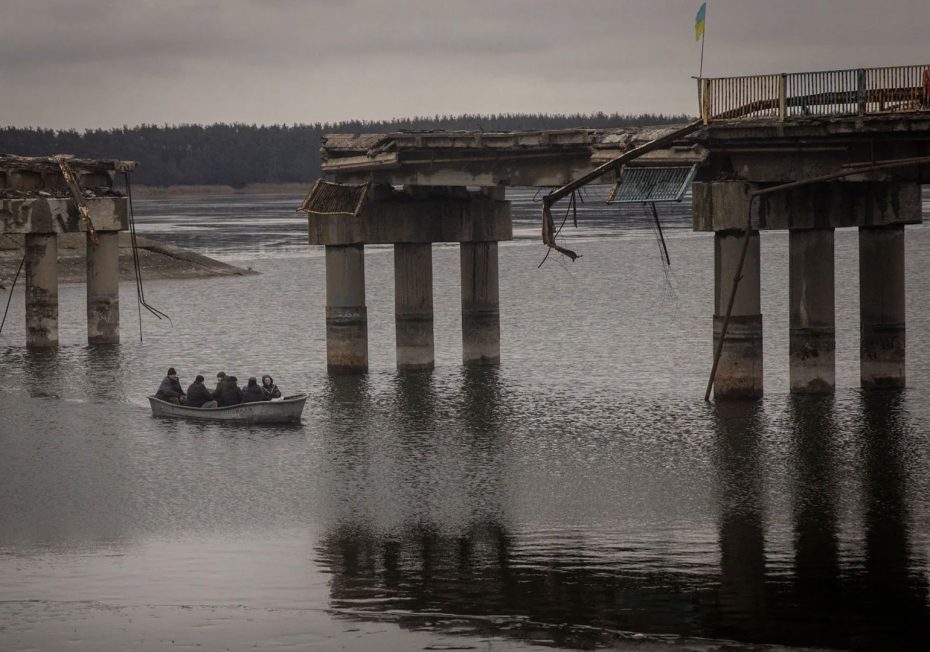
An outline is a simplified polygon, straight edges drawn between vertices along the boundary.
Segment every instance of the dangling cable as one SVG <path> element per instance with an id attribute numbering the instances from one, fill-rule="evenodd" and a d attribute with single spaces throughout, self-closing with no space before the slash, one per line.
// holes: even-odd
<path id="1" fill-rule="evenodd" d="M 655 222 L 650 226 L 655 239 L 661 269 L 662 269 L 667 291 L 670 298 L 677 302 L 677 293 L 672 282 L 670 263 L 668 252 L 665 246 L 664 236 L 661 233 L 661 227 L 657 219 L 657 211 L 654 202 L 642 202 L 641 205 L 644 217 L 648 221 L 651 216 Z M 651 204 L 655 213 L 651 215 L 646 204 Z"/>
<path id="2" fill-rule="evenodd" d="M 666 264 L 670 267 L 670 259 L 659 218 L 655 202 L 651 202 L 652 216 L 653 216 L 655 225 L 658 231 L 658 234 L 665 257 Z"/>
<path id="3" fill-rule="evenodd" d="M 129 221 L 131 245 L 136 282 L 137 292 L 137 299 L 139 308 L 140 342 L 142 341 L 142 323 L 141 310 L 143 307 L 160 320 L 163 318 L 167 319 L 173 328 L 173 323 L 168 315 L 147 303 L 145 299 L 141 270 L 141 264 L 139 259 L 137 237 L 134 215 L 134 211 L 131 190 L 131 184 L 129 172 L 124 172 L 124 178 L 126 187 L 129 210 Z"/>
<path id="4" fill-rule="evenodd" d="M 129 218 L 131 237 L 135 263 L 140 301 L 141 306 L 144 307 L 159 319 L 166 318 L 173 327 L 170 317 L 165 313 L 157 309 L 146 302 L 145 298 L 141 272 L 141 263 L 138 257 L 138 248 L 133 206 L 129 173 L 125 172 L 127 188 L 127 195 L 129 206 Z"/>
<path id="5" fill-rule="evenodd" d="M 25 258 L 25 253 L 24 253 L 11 286 L 2 321 L 0 321 L 0 333 L 1 333 L 6 320 L 14 289 L 24 264 Z"/>
<path id="6" fill-rule="evenodd" d="M 578 225 L 577 218 L 577 199 L 580 194 L 580 188 L 578 193 L 572 193 L 571 200 L 571 206 L 573 218 L 573 225 L 576 229 Z"/>
<path id="7" fill-rule="evenodd" d="M 143 343 L 142 309 L 142 303 L 141 296 L 142 292 L 140 267 L 138 257 L 134 218 L 132 207 L 131 190 L 130 181 L 128 172 L 124 172 L 124 179 L 126 187 L 129 211 L 130 240 L 137 295 L 137 302 L 140 338 L 140 343 Z"/>
<path id="8" fill-rule="evenodd" d="M 568 218 L 569 214 L 574 212 L 574 224 L 577 228 L 577 218 L 576 193 L 573 191 L 570 196 L 569 204 L 558 228 L 554 233 L 553 242 L 555 237 L 558 237 Z M 541 268 L 548 258 L 553 248 L 563 253 L 567 251 L 555 245 L 553 245 L 548 248 L 544 257 L 537 268 Z M 580 257 L 576 253 L 575 258 Z"/>

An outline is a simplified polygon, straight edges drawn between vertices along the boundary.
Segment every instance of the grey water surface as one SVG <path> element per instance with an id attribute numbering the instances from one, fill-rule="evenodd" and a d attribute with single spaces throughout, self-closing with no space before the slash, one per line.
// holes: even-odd
<path id="1" fill-rule="evenodd" d="M 16 290 L 0 344 L 0 650 L 323 649 L 369 650 L 590 648 L 711 650 L 765 647 L 914 648 L 929 636 L 928 575 L 930 529 L 930 229 L 907 227 L 908 390 L 865 394 L 858 389 L 858 296 L 856 232 L 837 232 L 837 393 L 829 398 L 793 398 L 787 392 L 787 233 L 765 233 L 762 239 L 766 398 L 760 402 L 704 403 L 703 393 L 711 361 L 712 237 L 691 232 L 687 206 L 660 206 L 672 265 L 664 267 L 650 217 L 639 207 L 604 207 L 594 192 L 563 236 L 583 257 L 573 263 L 553 253 L 543 265 L 534 190 L 509 191 L 514 203 L 516 241 L 500 246 L 502 362 L 499 368 L 465 369 L 461 364 L 458 248 L 434 246 L 437 368 L 431 373 L 400 374 L 394 370 L 393 255 L 390 246 L 365 249 L 371 371 L 362 377 L 327 377 L 325 366 L 323 251 L 308 245 L 298 195 L 175 198 L 135 202 L 140 232 L 261 272 L 255 276 L 145 283 L 146 299 L 171 317 L 171 323 L 144 314 L 141 343 L 133 283 L 121 286 L 121 346 L 87 347 L 83 285 L 61 286 L 61 348 L 46 353 L 24 349 L 22 290 Z M 253 427 L 152 419 L 146 401 L 170 365 L 178 368 L 183 383 L 224 370 L 243 379 L 270 372 L 285 392 L 308 391 L 310 396 L 301 425 Z"/>

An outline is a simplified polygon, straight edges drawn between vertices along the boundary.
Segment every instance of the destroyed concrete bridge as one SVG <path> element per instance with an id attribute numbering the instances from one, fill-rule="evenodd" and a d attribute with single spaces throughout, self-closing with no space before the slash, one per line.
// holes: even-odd
<path id="1" fill-rule="evenodd" d="M 0 154 L 0 236 L 16 235 L 24 238 L 26 345 L 32 349 L 58 346 L 58 235 L 83 233 L 86 239 L 87 339 L 90 344 L 115 344 L 119 342 L 119 232 L 128 228 L 129 205 L 126 197 L 113 189 L 115 174 L 131 172 L 137 164 L 133 161 L 77 159 L 68 156 L 48 157 L 25 157 Z"/>
<path id="2" fill-rule="evenodd" d="M 698 79 L 699 121 L 682 127 L 490 133 L 452 132 L 328 135 L 322 142 L 323 169 L 336 183 L 318 181 L 301 207 L 309 214 L 309 243 L 326 245 L 328 365 L 334 372 L 367 370 L 367 320 L 364 277 L 364 244 L 394 244 L 398 368 L 433 366 L 432 242 L 458 242 L 461 247 L 463 354 L 464 363 L 496 363 L 500 357 L 497 242 L 512 239 L 510 208 L 503 191 L 506 186 L 561 187 L 550 194 L 545 206 L 587 183 L 616 183 L 615 191 L 644 202 L 682 193 L 686 184 L 693 184 L 693 230 L 714 232 L 715 274 L 713 325 L 716 352 L 710 384 L 717 398 L 758 398 L 763 394 L 759 232 L 789 229 L 790 323 L 790 385 L 793 392 L 824 393 L 835 387 L 834 229 L 857 227 L 860 242 L 861 380 L 862 387 L 902 387 L 905 382 L 905 323 L 904 226 L 921 222 L 920 187 L 930 168 L 930 65 Z M 549 246 L 558 246 L 551 231 L 543 237 Z"/>

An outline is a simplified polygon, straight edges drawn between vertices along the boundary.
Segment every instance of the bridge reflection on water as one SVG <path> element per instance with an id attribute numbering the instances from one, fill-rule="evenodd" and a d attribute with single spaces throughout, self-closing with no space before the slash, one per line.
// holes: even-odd
<path id="1" fill-rule="evenodd" d="M 715 536 L 705 541 L 698 532 L 678 540 L 644 541 L 635 531 L 593 536 L 587 528 L 548 528 L 511 522 L 506 506 L 507 425 L 495 369 L 465 369 L 461 417 L 464 423 L 455 446 L 461 477 L 433 478 L 436 485 L 460 482 L 463 491 L 481 493 L 462 502 L 478 506 L 464 521 L 457 506 L 434 504 L 404 515 L 371 516 L 384 506 L 359 487 L 381 456 L 393 454 L 365 442 L 380 409 L 357 399 L 366 394 L 364 378 L 332 378 L 329 400 L 339 407 L 329 411 L 357 424 L 356 438 L 329 441 L 333 458 L 352 459 L 337 486 L 329 487 L 337 512 L 316 550 L 316 562 L 331 573 L 331 604 L 335 610 L 363 619 L 387 619 L 418 629 L 441 621 L 456 622 L 466 630 L 582 647 L 619 642 L 630 632 L 644 632 L 667 642 L 666 635 L 828 647 L 904 647 L 930 634 L 927 578 L 917 569 L 925 562 L 912 540 L 902 437 L 909 423 L 897 392 L 862 393 L 859 404 L 858 429 L 851 438 L 861 449 L 861 527 L 843 525 L 837 459 L 838 431 L 832 398 L 791 396 L 790 480 L 792 487 L 792 558 L 779 559 L 786 551 L 767 552 L 765 474 L 761 463 L 767 427 L 760 402 L 724 402 L 714 407 L 717 514 Z M 449 441 L 435 442 L 435 450 L 424 450 L 418 433 L 437 432 L 436 422 L 451 417 L 437 412 L 428 376 L 398 376 L 395 407 L 403 422 L 396 451 L 408 456 L 389 463 L 413 466 L 451 446 Z M 430 484 L 413 473 L 409 490 L 430 502 Z"/>

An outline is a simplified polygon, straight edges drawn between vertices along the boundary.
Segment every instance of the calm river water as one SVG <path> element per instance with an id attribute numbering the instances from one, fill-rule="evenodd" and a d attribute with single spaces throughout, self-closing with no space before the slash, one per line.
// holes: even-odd
<path id="1" fill-rule="evenodd" d="M 930 228 L 908 227 L 908 390 L 863 394 L 858 385 L 857 241 L 855 231 L 837 232 L 838 391 L 833 398 L 803 399 L 788 395 L 787 235 L 769 232 L 762 237 L 766 399 L 713 406 L 701 400 L 711 361 L 712 237 L 690 233 L 687 210 L 662 207 L 672 267 L 664 269 L 655 236 L 641 210 L 586 206 L 578 228 L 564 231 L 583 257 L 573 264 L 554 255 L 542 266 L 533 192 L 514 190 L 517 240 L 500 246 L 503 362 L 498 369 L 468 370 L 461 366 L 458 248 L 434 246 L 437 370 L 404 376 L 394 371 L 392 249 L 371 246 L 366 261 L 371 373 L 359 378 L 329 378 L 325 371 L 323 251 L 307 246 L 297 196 L 246 196 L 138 201 L 139 231 L 262 272 L 245 278 L 147 282 L 147 300 L 170 315 L 171 323 L 146 315 L 141 343 L 132 282 L 122 286 L 122 344 L 116 348 L 86 347 L 83 285 L 61 287 L 61 348 L 55 353 L 24 349 L 22 291 L 16 290 L 0 353 L 0 650 L 317 649 L 529 649 L 559 647 L 711 650 L 765 647 L 904 648 L 919 646 L 930 636 L 930 399 Z M 224 370 L 241 378 L 270 372 L 285 392 L 307 390 L 311 397 L 299 426 L 249 427 L 154 420 L 146 402 L 170 365 L 178 368 L 183 383 Z"/>

